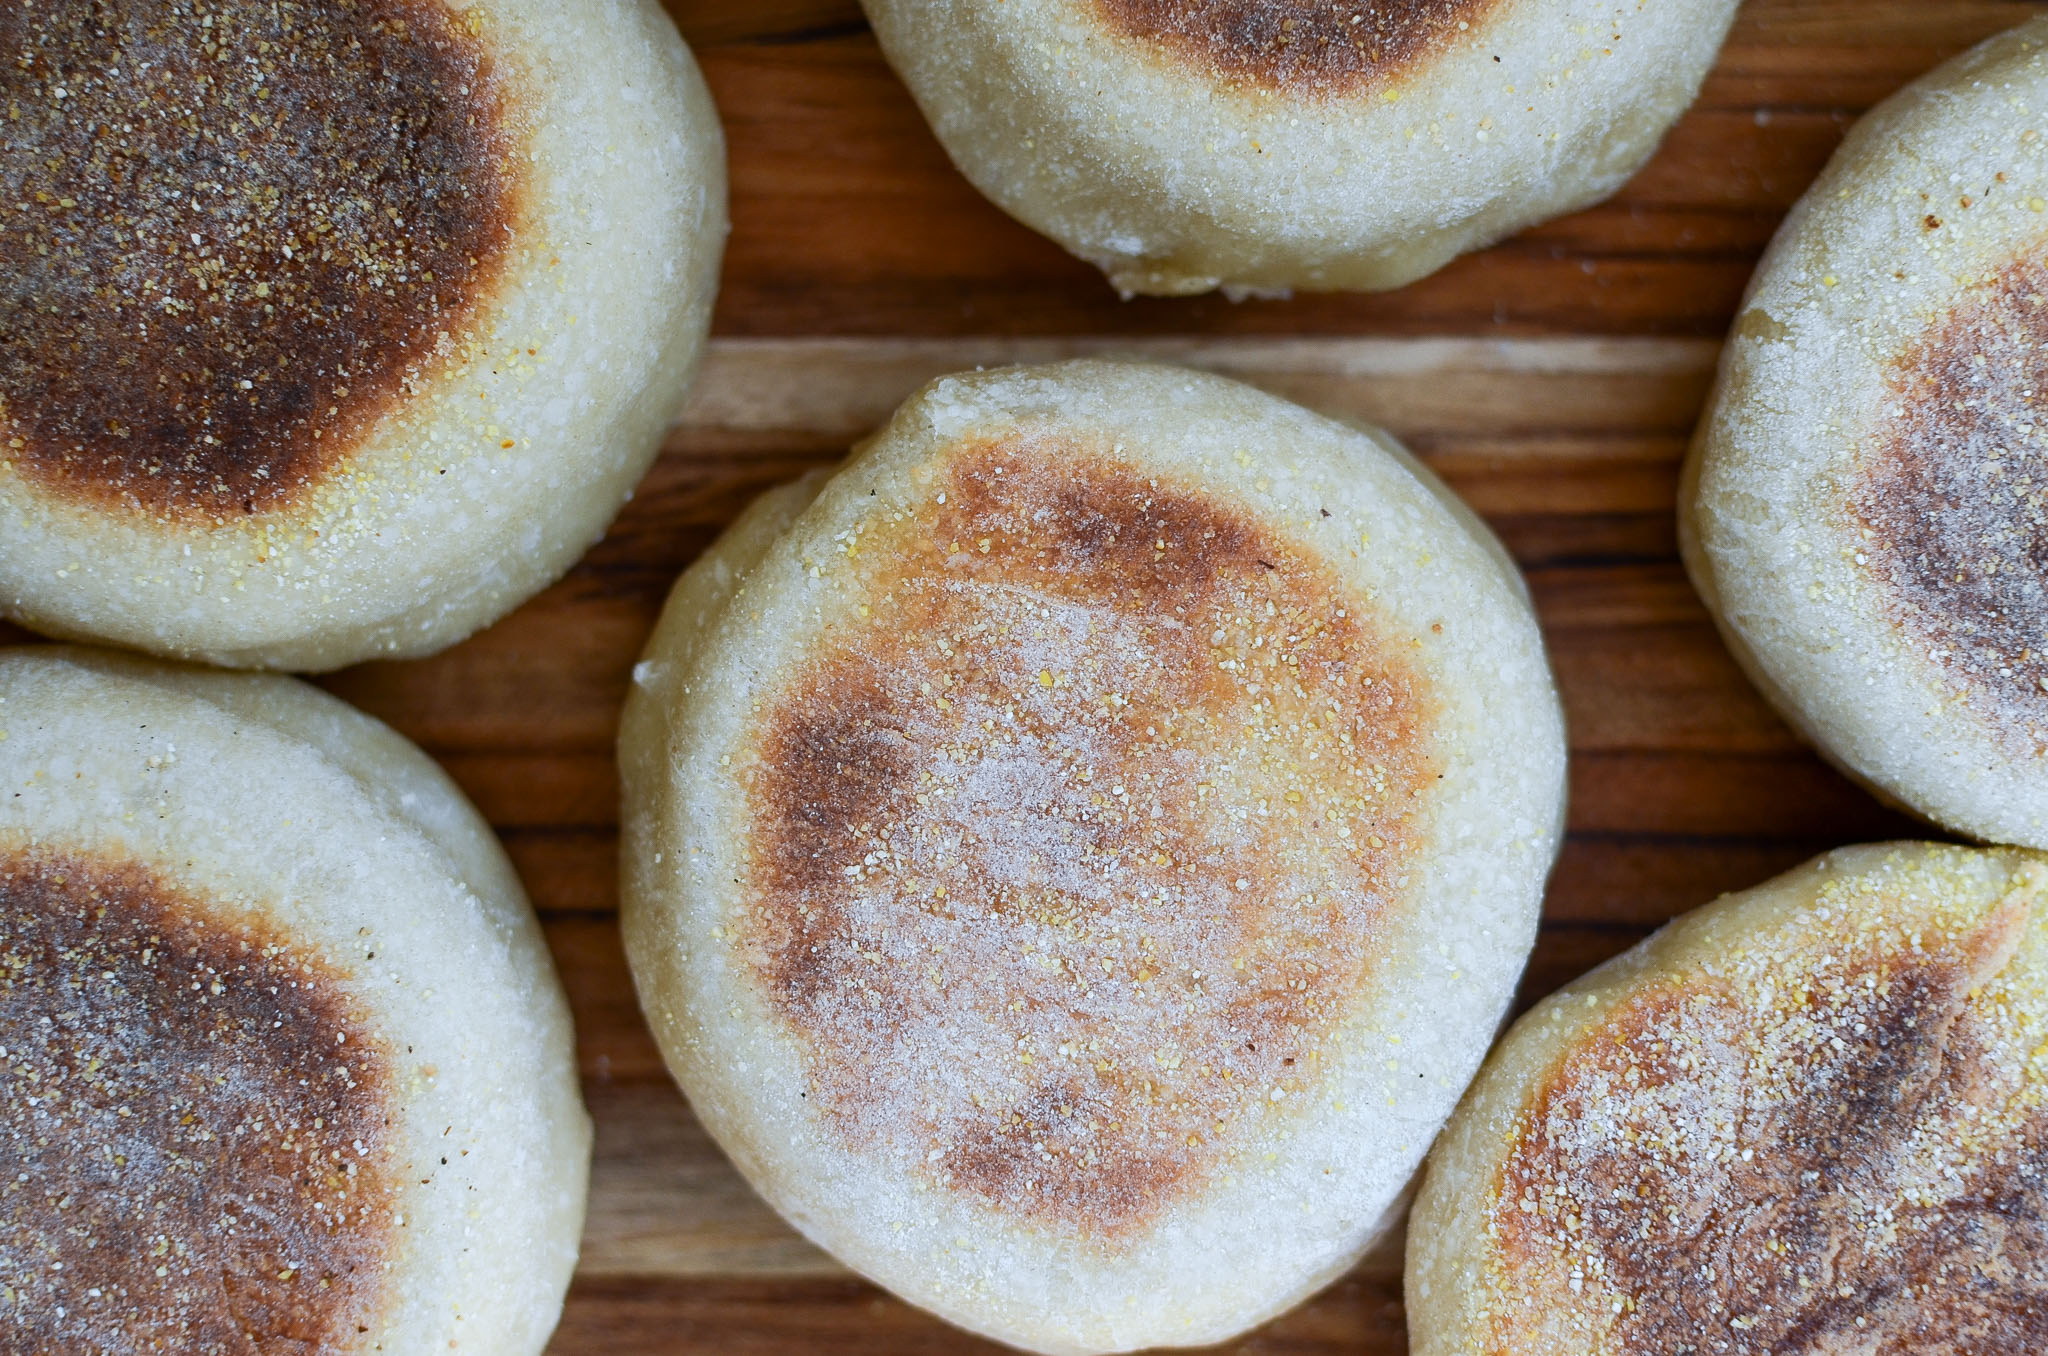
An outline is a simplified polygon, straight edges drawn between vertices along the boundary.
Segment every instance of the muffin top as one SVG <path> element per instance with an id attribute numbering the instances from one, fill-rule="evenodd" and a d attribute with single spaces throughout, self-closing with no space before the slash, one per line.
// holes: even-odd
<path id="1" fill-rule="evenodd" d="M 118 1351 L 163 1349 L 238 1353 L 281 1341 L 295 1350 L 339 1350 L 380 1317 L 384 1268 L 398 1243 L 385 1130 L 395 1112 L 387 1062 L 331 967 L 306 955 L 279 931 L 244 921 L 226 925 L 208 904 L 144 866 L 109 855 L 16 846 L 0 847 L 0 1141 L 16 1175 L 0 1187 L 0 1266 L 10 1299 L 9 1330 L 25 1350 Z"/>
<path id="2" fill-rule="evenodd" d="M 521 203 L 499 65 L 473 26 L 437 0 L 140 0 L 111 7 L 82 0 L 31 0 L 0 15 L 0 449 L 49 494 L 195 523 L 294 506 L 337 469 L 428 365 L 457 351 L 478 304 L 494 290 Z"/>
<path id="3" fill-rule="evenodd" d="M 1142 472 L 1085 440 L 1026 435 L 951 448 L 911 507 L 853 538 L 845 567 L 860 572 L 858 614 L 759 707 L 748 788 L 751 822 L 744 945 L 759 983 L 808 1055 L 815 1095 L 861 1149 L 920 1146 L 907 1170 L 999 1209 L 1097 1239 L 1149 1226 L 1318 1076 L 1323 1041 L 1386 946 L 1379 917 L 1411 870 L 1436 781 L 1432 689 L 1388 624 L 1323 562 L 1215 495 Z"/>

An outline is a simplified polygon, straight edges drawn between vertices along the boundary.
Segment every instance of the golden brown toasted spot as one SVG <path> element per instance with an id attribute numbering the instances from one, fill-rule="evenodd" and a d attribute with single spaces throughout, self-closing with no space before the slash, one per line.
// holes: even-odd
<path id="1" fill-rule="evenodd" d="M 2041 418 L 2048 395 L 2048 264 L 2028 260 L 2015 263 L 1936 325 L 1921 344 L 1903 357 L 1892 374 L 1893 407 L 1857 474 L 1850 501 L 1865 541 L 1866 564 L 1883 584 L 1896 619 L 1981 709 L 2030 750 L 2048 746 L 2048 426 Z"/>
<path id="2" fill-rule="evenodd" d="M 1972 1004 L 1972 993 L 2010 959 L 2025 913 L 2002 912 L 1973 937 L 1782 971 L 1759 1000 L 1715 981 L 1659 986 L 1632 997 L 1574 1044 L 1544 1089 L 1504 1170 L 1494 1216 L 1499 1304 L 1490 1352 L 1506 1356 L 1573 1350 L 1612 1356 L 1837 1356 L 2030 1356 L 2048 1349 L 2048 1117 L 1991 1005 Z"/>
<path id="3" fill-rule="evenodd" d="M 1158 46 L 1164 54 L 1223 78 L 1300 91 L 1345 92 L 1395 79 L 1487 20 L 1502 0 L 1092 0 L 1100 17 L 1114 32 Z"/>
<path id="4" fill-rule="evenodd" d="M 174 518 L 216 520 L 295 505 L 340 464 L 407 389 L 453 352 L 500 275 L 518 199 L 498 74 L 471 26 L 435 0 L 23 0 L 0 7 L 0 463 L 11 463 L 55 494 Z"/>
<path id="5" fill-rule="evenodd" d="M 1100 451 L 1042 438 L 951 450 L 921 507 L 848 540 L 865 610 L 800 677 L 766 703 L 750 782 L 752 911 L 743 943 L 766 989 L 809 1052 L 810 1090 L 851 1138 L 935 1182 L 1044 1227 L 1105 1238 L 1145 1227 L 1256 1127 L 1316 1085 L 1323 1037 L 1376 959 L 1381 921 L 1410 869 L 1422 794 L 1434 781 L 1428 692 L 1329 569 L 1247 517 L 1189 490 L 1139 476 Z"/>
<path id="6" fill-rule="evenodd" d="M 349 1351 L 381 1306 L 381 1266 L 392 1244 L 385 1150 L 389 1102 L 387 1066 L 330 971 L 275 935 L 210 918 L 204 906 L 140 867 L 51 852 L 0 849 L 0 1335 L 0 1349 L 12 1352 L 145 1353 L 239 1356 Z"/>

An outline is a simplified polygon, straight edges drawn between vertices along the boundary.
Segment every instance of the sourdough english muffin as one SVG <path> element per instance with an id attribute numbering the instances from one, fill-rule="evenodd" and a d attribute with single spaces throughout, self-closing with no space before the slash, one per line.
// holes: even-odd
<path id="1" fill-rule="evenodd" d="M 1539 1005 L 1497 1049 L 1439 1143 L 1410 1221 L 1406 1301 L 1415 1356 L 1837 1356 L 1844 1353 L 2033 1356 L 2048 1345 L 2048 862 L 2027 852 L 1895 843 L 1842 850 L 1693 914 Z"/>
<path id="2" fill-rule="evenodd" d="M 696 1112 L 752 1183 L 803 1232 L 860 1271 L 962 1326 L 1044 1353 L 1215 1342 L 1278 1311 L 1340 1273 L 1374 1238 L 1495 1032 L 1527 953 L 1560 828 L 1563 758 L 1560 712 L 1523 584 L 1482 525 L 1382 434 L 1345 427 L 1239 384 L 1178 369 L 1096 361 L 950 377 L 928 386 L 842 469 L 769 494 L 680 581 L 635 678 L 622 729 L 625 938 L 646 1013 Z"/>
<path id="3" fill-rule="evenodd" d="M 1827 753 L 1873 787 L 1953 829 L 1980 838 L 2048 848 L 2048 431 L 2039 423 L 2040 388 L 2048 378 L 2048 83 L 2048 21 L 2036 20 L 1977 48 L 1881 105 L 1858 126 L 1772 245 L 1736 324 L 1681 495 L 1685 560 L 1732 648 L 1779 710 Z"/>
<path id="4" fill-rule="evenodd" d="M 1125 294 L 1394 288 L 1435 271 L 1455 256 L 1608 196 L 1639 168 L 1695 94 L 1738 8 L 1734 0 L 1136 0 L 863 0 L 883 47 L 961 172 L 1006 211 L 1102 269 Z"/>
<path id="5" fill-rule="evenodd" d="M 0 7 L 0 613 L 46 632 L 238 666 L 314 669 L 438 649 L 488 623 L 558 576 L 604 529 L 650 461 L 682 395 L 705 332 L 726 221 L 721 139 L 706 89 L 672 25 L 648 0 L 36 0 Z"/>
<path id="6" fill-rule="evenodd" d="M 486 827 L 444 774 L 390 729 L 291 679 L 203 673 L 79 650 L 0 650 L 0 1161 L 0 1350 L 25 1352 L 476 1353 L 480 1356 L 534 1356 L 553 1330 L 578 1249 L 589 1149 L 566 1007 L 524 892 Z"/>

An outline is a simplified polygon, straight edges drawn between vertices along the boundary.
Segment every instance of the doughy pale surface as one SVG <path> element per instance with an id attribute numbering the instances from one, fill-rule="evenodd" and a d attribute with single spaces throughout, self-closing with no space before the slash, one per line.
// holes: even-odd
<path id="1" fill-rule="evenodd" d="M 47 630 L 232 664 L 313 668 L 438 648 L 490 620 L 553 578 L 602 528 L 646 465 L 681 396 L 703 334 L 724 226 L 720 136 L 700 79 L 665 17 L 641 0 L 495 0 L 460 8 L 440 0 L 138 0 L 112 9 L 78 0 L 39 0 L 0 19 L 0 384 L 0 610 Z"/>
<path id="2" fill-rule="evenodd" d="M 1734 0 L 1159 0 L 863 0 L 884 49 L 960 170 L 1003 209 L 1102 269 L 1125 294 L 1396 288 L 1436 270 L 1457 255 L 1607 197 L 1638 169 L 1694 96 L 1737 10 Z"/>
<path id="3" fill-rule="evenodd" d="M 538 1354 L 557 1320 L 581 1229 L 590 1132 L 577 1095 L 567 1011 L 529 907 L 489 833 L 444 775 L 396 735 L 317 691 L 286 680 L 205 674 L 80 651 L 37 649 L 0 652 L 0 1153 L 11 1165 L 0 1198 L 0 1348 L 85 1354 L 454 1351 Z"/>
<path id="4" fill-rule="evenodd" d="M 2043 514 L 2036 388 L 2048 372 L 2040 252 L 2048 233 L 2048 150 L 2030 103 L 2048 92 L 2048 24 L 2038 20 L 1982 45 L 1871 112 L 1787 223 L 1752 286 L 1688 471 L 1683 538 L 1689 567 L 1736 653 L 1788 718 L 1853 774 L 1947 827 L 1984 839 L 2048 847 L 2048 644 L 2048 518 Z"/>
<path id="5" fill-rule="evenodd" d="M 962 1325 L 1038 1351 L 1103 1351 L 1219 1340 L 1290 1304 L 1340 1271 L 1370 1243 L 1499 1021 L 1528 947 L 1561 816 L 1562 738 L 1555 698 L 1525 595 L 1484 530 L 1387 442 L 1223 380 L 1163 367 L 1085 362 L 945 379 L 915 399 L 837 475 L 776 491 L 682 579 L 637 675 L 620 738 L 626 784 L 625 929 L 644 1007 L 696 1111 L 762 1193 L 809 1235 L 867 1274 Z"/>
<path id="6" fill-rule="evenodd" d="M 1694 914 L 1539 1006 L 1503 1042 L 1440 1143 L 1409 1227 L 1410 1337 L 1418 1356 L 1663 1356 L 1684 1352 L 1785 1356 L 1875 1352 L 1938 1356 L 2025 1356 L 2048 1344 L 2048 905 L 2048 864 L 2028 853 L 1898 844 L 1844 850 Z"/>

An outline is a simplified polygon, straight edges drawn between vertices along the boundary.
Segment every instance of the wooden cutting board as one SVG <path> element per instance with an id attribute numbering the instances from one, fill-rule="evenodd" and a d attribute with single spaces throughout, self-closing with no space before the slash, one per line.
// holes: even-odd
<path id="1" fill-rule="evenodd" d="M 1927 832 L 1852 789 L 1799 744 L 1740 677 L 1678 566 L 1672 518 L 1677 467 L 1740 290 L 1778 221 L 1862 110 L 1943 58 L 2043 8 L 2014 0 L 1751 0 L 1700 100 L 1649 167 L 1611 203 L 1531 232 L 1396 294 L 1233 304 L 1219 298 L 1119 302 L 1094 272 L 989 207 L 951 168 L 880 56 L 853 0 L 669 0 L 721 103 L 731 152 L 733 229 L 711 353 L 664 457 L 606 539 L 564 581 L 482 636 L 426 662 L 363 666 L 326 685 L 409 735 L 450 769 L 502 834 L 542 914 L 575 1009 L 598 1154 L 582 1266 L 551 1356 L 651 1356 L 655 1353 L 947 1353 L 991 1350 L 854 1279 L 780 1223 L 727 1166 L 675 1093 L 637 1012 L 616 933 L 614 726 L 629 671 L 670 582 L 755 492 L 836 457 L 926 378 L 961 367 L 1096 351 L 1141 353 L 1223 370 L 1333 413 L 1366 416 L 1396 431 L 1486 517 L 1528 571 L 1563 687 L 1572 732 L 1571 825 L 1522 997 L 1526 1004 L 1685 910 L 1840 843 Z M 1397 1356 L 1406 1350 L 1396 1242 L 1321 1296 L 1228 1350 Z"/>

